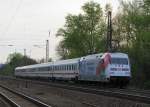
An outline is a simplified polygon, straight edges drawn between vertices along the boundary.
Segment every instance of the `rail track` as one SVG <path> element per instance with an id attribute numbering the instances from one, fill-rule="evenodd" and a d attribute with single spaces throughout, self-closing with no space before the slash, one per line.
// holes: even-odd
<path id="1" fill-rule="evenodd" d="M 66 83 L 68 84 L 63 83 L 65 84 L 54 82 L 55 83 L 51 82 L 43 82 L 41 81 L 21 79 L 12 78 L 10 79 L 19 80 L 26 82 L 27 84 L 30 83 L 36 84 L 49 86 L 61 88 L 72 90 L 84 92 L 89 93 L 100 95 L 108 96 L 112 97 L 116 97 L 118 98 L 130 100 L 143 103 L 150 104 L 150 91 L 146 90 L 132 89 L 126 89 L 110 88 L 103 88 L 95 86 L 91 86 L 78 84 L 70 84 Z"/>
<path id="2" fill-rule="evenodd" d="M 5 86 L 1 85 L 0 84 L 0 88 L 1 94 L 0 92 L 0 97 L 6 101 L 9 105 L 12 105 L 9 107 L 51 107 L 51 106 L 44 103 L 31 97 L 19 92 L 13 90 Z"/>
<path id="3" fill-rule="evenodd" d="M 7 107 L 21 107 L 12 100 L 4 94 L 0 92 L 0 96 L 1 100 L 3 100 L 4 105 L 2 106 Z"/>

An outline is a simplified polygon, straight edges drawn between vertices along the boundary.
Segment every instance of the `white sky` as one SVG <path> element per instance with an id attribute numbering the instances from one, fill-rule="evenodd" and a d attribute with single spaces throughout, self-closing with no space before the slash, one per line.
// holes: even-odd
<path id="1" fill-rule="evenodd" d="M 38 59 L 45 58 L 45 47 L 41 48 L 34 47 L 33 45 L 45 45 L 45 40 L 48 39 L 50 40 L 50 57 L 52 57 L 52 59 L 57 59 L 58 57 L 55 50 L 60 40 L 60 39 L 55 37 L 55 35 L 58 29 L 62 27 L 65 23 L 65 17 L 66 17 L 68 13 L 75 14 L 77 14 L 81 12 L 81 6 L 82 6 L 87 2 L 92 0 L 90 0 L 0 0 L 0 63 L 6 61 L 8 54 L 15 52 L 19 52 L 23 54 L 25 48 L 27 51 L 26 50 L 27 55 L 31 57 L 31 58 Z M 111 3 L 113 7 L 113 13 L 116 11 L 119 4 L 118 0 L 93 0 L 94 1 L 100 3 L 101 7 L 104 7 L 106 3 Z M 48 34 L 49 29 L 51 33 L 50 38 L 48 38 Z M 6 45 L 15 45 L 13 46 L 8 46 Z"/>

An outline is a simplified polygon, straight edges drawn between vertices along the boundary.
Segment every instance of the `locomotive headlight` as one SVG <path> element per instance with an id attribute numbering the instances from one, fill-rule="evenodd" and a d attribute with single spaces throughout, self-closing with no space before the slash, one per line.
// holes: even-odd
<path id="1" fill-rule="evenodd" d="M 114 74 L 114 72 L 110 72 L 110 74 Z"/>
<path id="2" fill-rule="evenodd" d="M 125 74 L 130 74 L 130 72 L 125 72 Z"/>
<path id="3" fill-rule="evenodd" d="M 122 68 L 122 71 L 129 71 L 129 69 L 127 68 Z"/>

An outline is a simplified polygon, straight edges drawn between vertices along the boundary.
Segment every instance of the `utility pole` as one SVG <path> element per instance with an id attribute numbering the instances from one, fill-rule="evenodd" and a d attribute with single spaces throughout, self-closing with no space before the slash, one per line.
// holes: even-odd
<path id="1" fill-rule="evenodd" d="M 26 56 L 26 49 L 24 49 L 24 56 Z"/>
<path id="2" fill-rule="evenodd" d="M 46 40 L 46 62 L 48 62 L 49 56 L 49 40 Z"/>
<path id="3" fill-rule="evenodd" d="M 107 45 L 106 43 L 107 47 L 107 51 L 110 51 L 108 52 L 112 51 L 112 26 L 111 15 L 111 11 L 108 11 L 108 20 L 107 33 Z"/>
<path id="4" fill-rule="evenodd" d="M 46 40 L 46 62 L 48 62 L 49 58 L 49 40 Z M 50 36 L 50 30 L 49 32 L 49 38 Z"/>

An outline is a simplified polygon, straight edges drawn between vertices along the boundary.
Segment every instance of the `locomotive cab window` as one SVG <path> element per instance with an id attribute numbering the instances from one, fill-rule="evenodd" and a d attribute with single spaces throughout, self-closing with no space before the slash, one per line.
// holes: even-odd
<path id="1" fill-rule="evenodd" d="M 128 59 L 126 58 L 111 58 L 111 63 L 114 64 L 123 64 L 128 65 Z"/>

